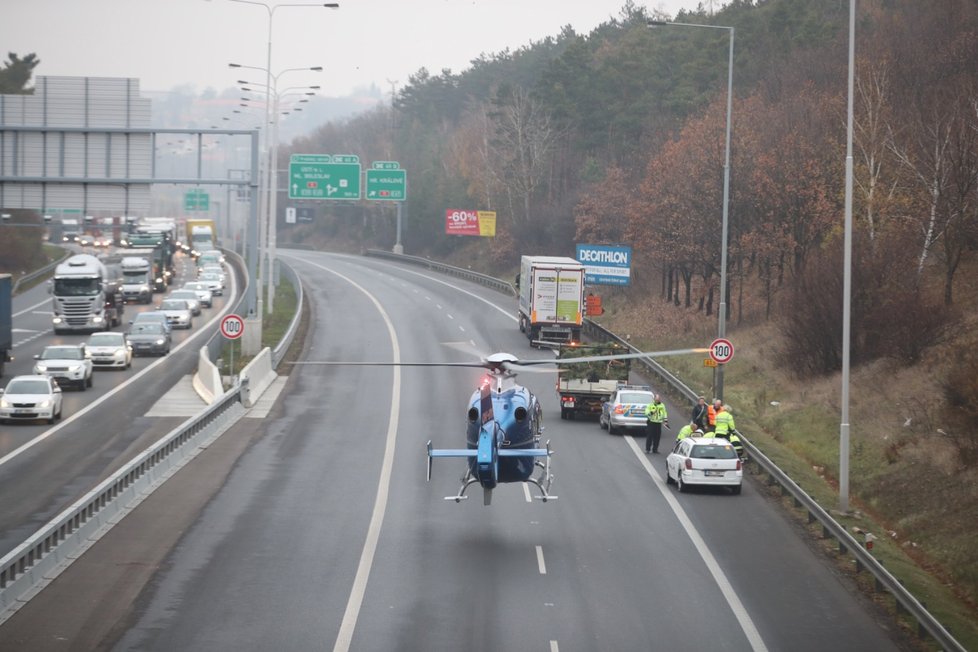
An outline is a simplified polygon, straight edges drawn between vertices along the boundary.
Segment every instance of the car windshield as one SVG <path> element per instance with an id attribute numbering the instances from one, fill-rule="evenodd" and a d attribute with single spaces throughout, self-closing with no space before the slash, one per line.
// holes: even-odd
<path id="1" fill-rule="evenodd" d="M 201 279 L 205 281 L 218 281 L 219 277 L 215 274 L 211 273 L 205 273 L 201 275 Z"/>
<path id="2" fill-rule="evenodd" d="M 161 309 L 168 310 L 187 310 L 186 302 L 178 299 L 179 300 L 166 300 L 161 303 Z"/>
<path id="3" fill-rule="evenodd" d="M 171 298 L 175 299 L 184 300 L 196 300 L 196 295 L 193 291 L 187 290 L 182 291 L 175 291 L 171 293 Z"/>
<path id="4" fill-rule="evenodd" d="M 196 282 L 191 282 L 184 285 L 184 288 L 196 292 L 210 289 L 204 286 L 200 283 Z"/>
<path id="5" fill-rule="evenodd" d="M 709 445 L 698 445 L 694 446 L 690 454 L 690 458 L 705 459 L 732 459 L 737 456 L 732 446 L 723 444 L 715 445 L 711 444 Z"/>
<path id="6" fill-rule="evenodd" d="M 49 347 L 45 348 L 41 355 L 41 359 L 46 360 L 56 359 L 61 360 L 80 360 L 84 357 L 80 348 L 72 346 L 70 347 Z"/>
<path id="7" fill-rule="evenodd" d="M 120 333 L 106 332 L 92 335 L 89 340 L 89 346 L 120 346 L 124 344 L 124 336 Z"/>
<path id="8" fill-rule="evenodd" d="M 158 323 L 146 322 L 142 322 L 140 323 L 134 323 L 129 331 L 133 334 L 162 334 L 164 330 L 162 325 Z"/>
<path id="9" fill-rule="evenodd" d="M 6 394 L 11 395 L 36 394 L 50 394 L 50 386 L 46 380 L 40 378 L 36 379 L 16 379 L 9 382 L 6 389 Z"/>

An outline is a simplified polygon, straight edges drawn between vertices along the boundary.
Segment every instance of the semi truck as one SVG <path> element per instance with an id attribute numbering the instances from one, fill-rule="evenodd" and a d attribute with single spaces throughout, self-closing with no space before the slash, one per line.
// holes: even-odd
<path id="1" fill-rule="evenodd" d="M 56 267 L 51 284 L 54 332 L 58 334 L 76 332 L 90 332 L 108 329 L 122 322 L 122 303 L 115 284 L 109 276 L 105 265 L 97 258 L 88 254 L 79 254 L 70 257 Z"/>
<path id="2" fill-rule="evenodd" d="M 0 274 L 0 374 L 2 376 L 5 363 L 12 360 L 11 352 L 13 348 L 12 331 L 12 289 L 13 283 L 11 274 Z"/>
<path id="3" fill-rule="evenodd" d="M 62 241 L 66 243 L 76 242 L 82 234 L 83 232 L 79 219 L 75 218 L 61 218 L 61 225 Z"/>
<path id="4" fill-rule="evenodd" d="M 145 254 L 137 254 L 134 250 L 131 254 L 122 256 L 120 263 L 122 278 L 120 288 L 123 299 L 128 302 L 137 301 L 144 304 L 149 304 L 152 300 L 152 295 L 156 286 L 151 258 Z"/>
<path id="5" fill-rule="evenodd" d="M 152 267 L 150 280 L 152 284 L 154 292 L 165 292 L 171 281 L 173 270 L 173 244 L 170 231 L 164 230 L 155 230 L 142 226 L 126 235 L 127 249 L 119 252 L 125 255 L 129 255 L 145 257 L 149 260 Z"/>
<path id="6" fill-rule="evenodd" d="M 614 360 L 610 361 L 594 361 L 585 363 L 561 365 L 558 374 L 556 390 L 560 400 L 561 419 L 574 419 L 579 416 L 593 418 L 600 417 L 603 404 L 609 400 L 622 383 L 628 381 L 630 368 L 627 360 Z M 600 356 L 627 353 L 624 347 L 612 343 L 607 344 L 583 345 L 576 344 L 556 346 L 560 358 L 564 359 L 586 356 Z"/>
<path id="7" fill-rule="evenodd" d="M 546 342 L 559 343 L 580 342 L 585 308 L 584 284 L 585 270 L 582 264 L 570 257 L 538 256 L 524 255 L 521 259 L 520 275 L 516 278 L 519 294 L 519 327 L 521 332 L 525 333 L 533 346 Z"/>
<path id="8" fill-rule="evenodd" d="M 188 219 L 186 222 L 186 228 L 189 239 L 189 244 L 194 251 L 201 252 L 217 248 L 217 234 L 215 222 L 211 219 Z"/>

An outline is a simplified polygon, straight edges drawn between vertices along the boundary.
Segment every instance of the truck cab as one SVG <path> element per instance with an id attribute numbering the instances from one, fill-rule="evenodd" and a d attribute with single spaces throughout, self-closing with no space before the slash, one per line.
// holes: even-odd
<path id="1" fill-rule="evenodd" d="M 58 334 L 72 332 L 89 332 L 109 329 L 112 319 L 106 315 L 107 290 L 106 285 L 106 270 L 104 264 L 94 256 L 87 254 L 79 254 L 70 257 L 64 262 L 57 266 L 51 284 L 54 333 Z"/>

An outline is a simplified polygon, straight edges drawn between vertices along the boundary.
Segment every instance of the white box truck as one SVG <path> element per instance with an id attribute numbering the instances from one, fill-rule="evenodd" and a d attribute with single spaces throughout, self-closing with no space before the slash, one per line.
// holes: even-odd
<path id="1" fill-rule="evenodd" d="M 532 344 L 536 342 L 548 342 L 559 343 L 580 342 L 585 310 L 584 265 L 569 257 L 537 256 L 524 255 L 521 259 L 521 268 L 518 280 L 519 294 L 519 330 L 526 334 Z"/>

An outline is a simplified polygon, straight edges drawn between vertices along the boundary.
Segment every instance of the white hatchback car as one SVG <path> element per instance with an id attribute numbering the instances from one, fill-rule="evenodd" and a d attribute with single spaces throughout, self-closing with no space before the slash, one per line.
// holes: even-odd
<path id="1" fill-rule="evenodd" d="M 45 419 L 51 424 L 62 416 L 62 392 L 56 381 L 45 376 L 33 375 L 14 376 L 7 385 L 5 390 L 0 391 L 0 422 Z"/>
<path id="2" fill-rule="evenodd" d="M 219 276 L 213 273 L 206 272 L 199 275 L 197 282 L 205 284 L 211 291 L 213 295 L 219 296 L 223 295 L 223 284 Z"/>
<path id="3" fill-rule="evenodd" d="M 41 354 L 34 356 L 36 362 L 33 370 L 35 374 L 44 375 L 54 379 L 62 386 L 71 384 L 82 390 L 92 387 L 93 371 L 93 363 L 84 345 L 52 345 L 44 348 Z"/>
<path id="4" fill-rule="evenodd" d="M 95 367 L 116 368 L 128 369 L 131 365 L 132 357 L 132 348 L 123 333 L 110 331 L 94 333 L 87 342 L 87 349 Z"/>
<path id="5" fill-rule="evenodd" d="M 741 493 L 743 474 L 742 463 L 735 449 L 725 438 L 688 437 L 676 443 L 674 450 L 666 457 L 667 483 L 676 483 L 680 492 L 686 492 L 691 485 L 728 486 L 735 495 Z"/>

